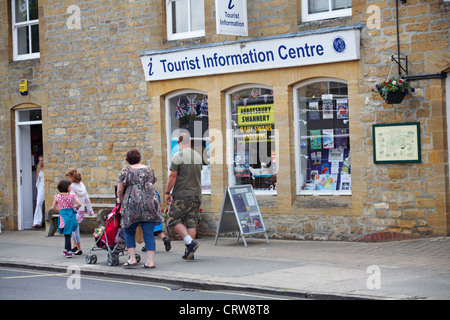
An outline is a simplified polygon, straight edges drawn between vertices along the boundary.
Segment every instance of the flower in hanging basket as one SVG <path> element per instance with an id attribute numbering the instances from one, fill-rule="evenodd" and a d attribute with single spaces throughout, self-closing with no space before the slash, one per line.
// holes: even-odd
<path id="1" fill-rule="evenodd" d="M 409 83 L 404 80 L 400 78 L 392 77 L 386 81 L 381 82 L 371 91 L 377 91 L 383 98 L 387 103 L 399 103 L 402 101 L 406 94 L 411 93 L 416 91 Z"/>

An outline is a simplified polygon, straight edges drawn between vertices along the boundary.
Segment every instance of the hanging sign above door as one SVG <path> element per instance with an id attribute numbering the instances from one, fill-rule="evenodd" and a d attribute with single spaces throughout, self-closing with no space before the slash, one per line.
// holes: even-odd
<path id="1" fill-rule="evenodd" d="M 248 36 L 248 30 L 247 7 L 247 0 L 215 0 L 216 10 L 216 20 L 217 34 L 240 36 Z"/>

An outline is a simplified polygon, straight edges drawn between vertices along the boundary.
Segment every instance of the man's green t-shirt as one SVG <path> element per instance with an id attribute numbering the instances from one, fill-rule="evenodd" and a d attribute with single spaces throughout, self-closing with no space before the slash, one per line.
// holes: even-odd
<path id="1" fill-rule="evenodd" d="M 171 171 L 177 171 L 177 178 L 172 193 L 172 198 L 182 198 L 202 195 L 201 179 L 202 161 L 202 157 L 195 151 L 191 149 L 183 149 L 175 154 L 172 159 L 172 162 L 170 168 Z"/>

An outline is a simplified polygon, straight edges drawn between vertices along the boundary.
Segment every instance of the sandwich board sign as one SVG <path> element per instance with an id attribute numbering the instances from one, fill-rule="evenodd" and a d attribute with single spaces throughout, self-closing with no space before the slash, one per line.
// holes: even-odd
<path id="1" fill-rule="evenodd" d="M 239 241 L 239 236 L 242 235 L 244 245 L 248 247 L 244 236 L 253 234 L 264 233 L 268 244 L 269 242 L 265 227 L 258 204 L 255 197 L 252 185 L 242 185 L 238 186 L 230 186 L 225 188 L 224 197 L 215 240 L 215 246 L 217 243 L 219 233 L 238 232 L 236 241 Z"/>

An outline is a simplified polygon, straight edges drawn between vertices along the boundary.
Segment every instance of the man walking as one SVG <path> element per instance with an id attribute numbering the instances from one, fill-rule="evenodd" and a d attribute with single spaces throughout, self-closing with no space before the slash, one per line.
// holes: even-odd
<path id="1" fill-rule="evenodd" d="M 186 245 L 185 253 L 182 258 L 188 260 L 192 260 L 199 245 L 195 240 L 196 232 L 195 226 L 198 221 L 199 211 L 201 203 L 201 197 L 202 193 L 201 182 L 202 158 L 195 150 L 191 149 L 191 143 L 189 133 L 181 133 L 178 139 L 178 143 L 180 151 L 175 154 L 172 159 L 166 192 L 165 193 L 165 201 L 170 207 L 169 215 L 167 223 L 167 226 L 172 227 L 183 239 Z"/>

